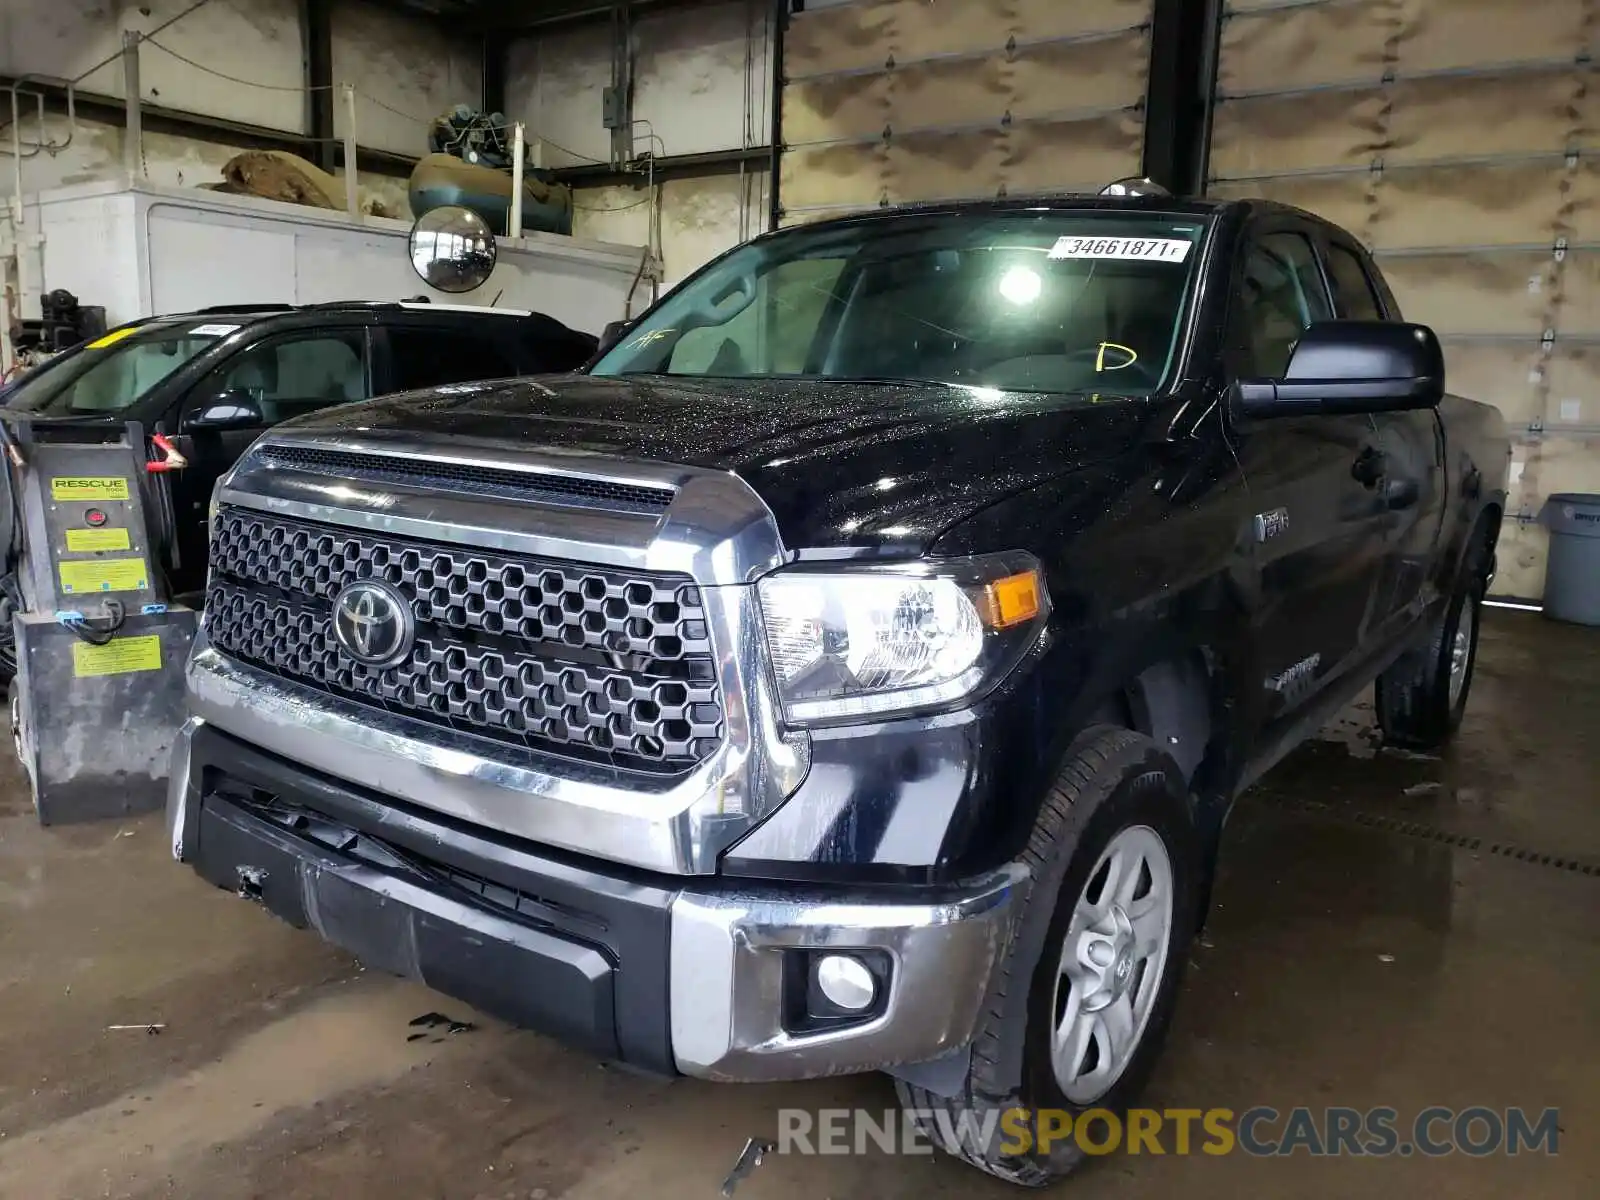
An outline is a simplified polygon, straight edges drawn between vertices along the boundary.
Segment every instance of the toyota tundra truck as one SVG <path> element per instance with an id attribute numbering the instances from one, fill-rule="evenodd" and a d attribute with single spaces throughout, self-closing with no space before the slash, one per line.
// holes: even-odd
<path id="1" fill-rule="evenodd" d="M 1407 321 L 1363 245 L 1324 219 L 1271 203 L 1124 195 L 890 209 L 773 232 L 719 257 L 629 326 L 580 374 L 440 387 L 327 410 L 268 431 L 217 485 L 204 626 L 186 670 L 192 715 L 175 750 L 168 820 L 173 854 L 203 876 L 381 967 L 602 1057 L 669 1074 L 748 1082 L 885 1070 L 935 1141 L 997 1176 L 1035 1186 L 1068 1173 L 1082 1151 L 979 1138 L 984 1111 L 1128 1109 L 1167 1032 L 1232 801 L 1366 688 L 1390 743 L 1437 747 L 1461 721 L 1506 493 L 1508 440 L 1496 410 L 1449 394 L 1435 333 Z"/>

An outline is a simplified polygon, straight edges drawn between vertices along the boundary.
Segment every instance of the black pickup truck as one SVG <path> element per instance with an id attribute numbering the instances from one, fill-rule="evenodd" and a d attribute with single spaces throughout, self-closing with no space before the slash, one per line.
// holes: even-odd
<path id="1" fill-rule="evenodd" d="M 582 374 L 423 391 L 311 416 L 269 432 L 219 485 L 205 625 L 187 670 L 193 715 L 175 753 L 169 820 L 174 854 L 203 875 L 381 966 L 593 1051 L 648 1068 L 735 1082 L 888 1070 L 933 1138 L 999 1177 L 1036 1185 L 1072 1169 L 1078 1149 L 1021 1152 L 940 1110 L 1127 1108 L 1148 1073 L 1169 1023 L 1230 805 L 1242 790 L 1361 691 L 1374 686 L 1384 736 L 1414 747 L 1440 744 L 1456 729 L 1471 683 L 1479 611 L 1505 502 L 1508 442 L 1495 409 L 1448 395 L 1437 337 L 1402 317 L 1371 257 L 1343 230 L 1277 204 L 1140 198 L 1002 202 L 876 212 L 762 236 L 703 268 L 632 326 Z"/>

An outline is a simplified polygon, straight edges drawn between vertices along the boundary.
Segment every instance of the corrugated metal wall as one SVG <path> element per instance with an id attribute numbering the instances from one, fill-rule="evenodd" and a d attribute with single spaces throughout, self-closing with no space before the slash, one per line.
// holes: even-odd
<path id="1" fill-rule="evenodd" d="M 1273 196 L 1318 212 L 1349 227 L 1373 248 L 1408 317 L 1434 325 L 1445 340 L 1451 390 L 1499 405 L 1514 433 L 1512 516 L 1502 540 L 1499 592 L 1537 597 L 1543 589 L 1545 535 L 1531 521 L 1547 495 L 1561 491 L 1600 491 L 1600 80 L 1591 61 L 1600 2 L 1587 0 L 1229 0 L 1224 17 L 1209 173 L 1212 194 Z"/>
<path id="2" fill-rule="evenodd" d="M 848 0 L 830 3 L 814 1 L 791 19 L 784 50 L 783 143 L 780 197 L 787 223 L 897 202 L 1093 189 L 1140 170 L 1152 0 Z"/>

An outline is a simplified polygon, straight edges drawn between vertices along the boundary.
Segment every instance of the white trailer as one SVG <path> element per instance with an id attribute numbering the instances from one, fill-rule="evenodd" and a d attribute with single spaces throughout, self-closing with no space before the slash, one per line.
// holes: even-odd
<path id="1" fill-rule="evenodd" d="M 345 213 L 208 190 L 102 182 L 41 192 L 25 201 L 27 235 L 19 248 L 23 317 L 38 317 L 40 295 L 59 288 L 72 292 L 82 304 L 105 306 L 108 326 L 153 314 L 188 311 L 219 304 L 278 303 L 305 304 L 339 300 L 398 300 L 427 295 L 436 302 L 529 309 L 548 314 L 577 329 L 598 334 L 607 322 L 623 318 L 631 294 L 635 313 L 648 301 L 655 271 L 645 248 L 540 233 L 498 238 L 498 264 L 486 284 L 466 294 L 448 294 L 429 289 L 412 270 L 408 252 L 409 222 L 372 217 L 354 220 Z"/>

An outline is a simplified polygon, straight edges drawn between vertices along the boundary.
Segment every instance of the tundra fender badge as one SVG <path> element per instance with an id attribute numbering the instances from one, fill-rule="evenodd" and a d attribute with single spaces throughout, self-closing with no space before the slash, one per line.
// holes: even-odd
<path id="1" fill-rule="evenodd" d="M 1286 532 L 1288 527 L 1288 513 L 1286 508 L 1280 507 L 1255 516 L 1254 521 L 1255 540 L 1259 543 L 1263 543 Z"/>

